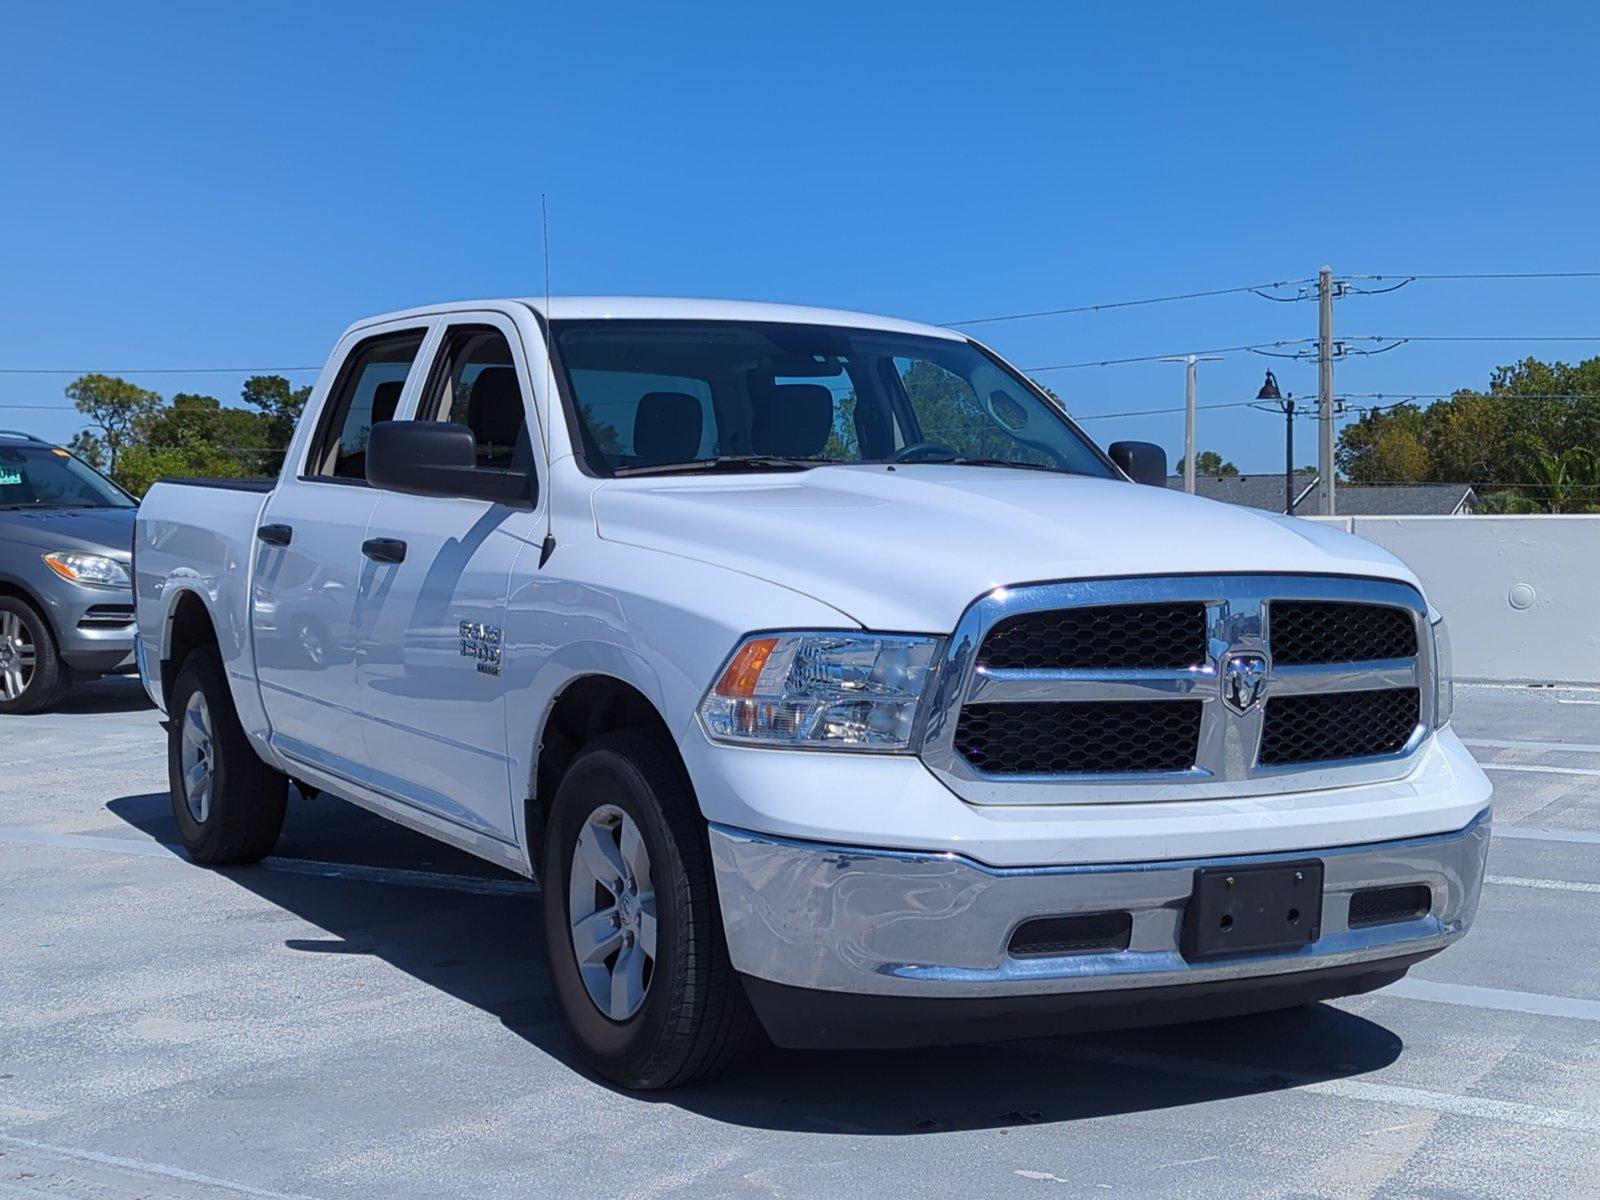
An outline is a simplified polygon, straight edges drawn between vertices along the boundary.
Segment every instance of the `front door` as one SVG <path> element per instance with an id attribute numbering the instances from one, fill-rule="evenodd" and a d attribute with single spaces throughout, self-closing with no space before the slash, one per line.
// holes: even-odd
<path id="1" fill-rule="evenodd" d="M 382 492 L 366 537 L 382 542 L 391 560 L 404 542 L 403 560 L 366 563 L 358 606 L 358 658 L 366 752 L 381 790 L 470 830 L 508 842 L 515 840 L 514 800 L 523 790 L 512 785 L 505 714 L 506 677 L 501 673 L 501 642 L 512 572 L 519 559 L 536 563 L 543 529 L 537 498 L 535 454 L 525 361 L 514 326 L 496 315 L 458 319 L 444 330 L 415 410 L 417 420 L 452 420 L 473 429 L 479 466 L 526 470 L 530 483 L 526 505 Z"/>
<path id="2" fill-rule="evenodd" d="M 303 455 L 300 469 L 285 472 L 258 524 L 252 603 L 253 637 L 259 682 L 275 748 L 286 755 L 358 781 L 364 781 L 358 713 L 361 705 L 355 658 L 358 596 L 366 566 L 362 545 L 379 496 L 365 481 L 365 446 L 372 422 L 393 417 L 426 331 L 412 327 L 374 335 L 351 348 L 322 409 L 323 416 Z"/>

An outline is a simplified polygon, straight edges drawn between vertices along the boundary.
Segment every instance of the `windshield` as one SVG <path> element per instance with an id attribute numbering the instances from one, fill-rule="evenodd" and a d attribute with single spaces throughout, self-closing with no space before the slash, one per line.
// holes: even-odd
<path id="1" fill-rule="evenodd" d="M 952 462 L 987 466 L 1004 465 L 1113 478 L 1117 472 L 1057 408 L 985 352 L 966 341 L 841 327 L 762 322 L 604 320 L 552 322 L 552 334 L 569 388 L 586 458 L 605 473 L 638 474 L 691 469 L 798 469 L 822 463 Z"/>
<path id="2" fill-rule="evenodd" d="M 62 449 L 42 445 L 0 445 L 0 509 L 37 508 L 136 508 L 135 501 L 104 477 Z"/>

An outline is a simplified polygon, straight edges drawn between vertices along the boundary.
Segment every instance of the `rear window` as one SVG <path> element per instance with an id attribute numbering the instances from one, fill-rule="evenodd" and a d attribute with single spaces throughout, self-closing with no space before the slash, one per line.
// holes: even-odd
<path id="1" fill-rule="evenodd" d="M 365 454 L 372 424 L 394 418 L 411 367 L 421 347 L 425 330 L 415 330 L 375 337 L 357 346 L 346 360 L 326 410 L 322 427 L 306 471 L 308 477 L 365 482 Z"/>
<path id="2" fill-rule="evenodd" d="M 47 508 L 125 508 L 136 506 L 136 502 L 113 483 L 62 449 L 45 446 L 22 446 L 0 445 L 0 509 Z"/>

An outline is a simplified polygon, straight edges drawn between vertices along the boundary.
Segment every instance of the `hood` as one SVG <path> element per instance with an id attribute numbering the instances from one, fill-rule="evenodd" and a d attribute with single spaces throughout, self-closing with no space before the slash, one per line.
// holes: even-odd
<path id="1" fill-rule="evenodd" d="M 1375 545 L 1326 526 L 1144 485 L 1030 471 L 928 464 L 896 466 L 827 466 L 796 474 L 726 477 L 688 476 L 611 480 L 599 486 L 592 497 L 598 533 L 605 540 L 637 545 L 732 569 L 805 593 L 850 615 L 869 629 L 948 632 L 969 603 L 998 585 L 1119 576 L 1237 573 L 1317 573 L 1398 579 L 1416 585 L 1416 578 L 1398 560 Z"/>
<path id="2" fill-rule="evenodd" d="M 36 547 L 46 552 L 72 550 L 100 553 L 124 561 L 130 558 L 137 508 L 93 508 L 0 510 L 0 542 L 12 541 Z"/>

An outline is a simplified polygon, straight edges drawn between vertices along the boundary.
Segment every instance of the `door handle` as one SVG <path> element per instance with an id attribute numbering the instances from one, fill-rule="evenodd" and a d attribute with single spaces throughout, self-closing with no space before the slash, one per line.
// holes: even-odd
<path id="1" fill-rule="evenodd" d="M 291 543 L 293 532 L 292 527 L 284 524 L 269 524 L 258 527 L 257 536 L 260 541 L 266 544 L 276 546 L 287 546 Z"/>
<path id="2" fill-rule="evenodd" d="M 365 541 L 362 546 L 363 555 L 374 561 L 388 563 L 404 563 L 407 546 L 406 541 L 390 538 L 373 538 Z"/>

